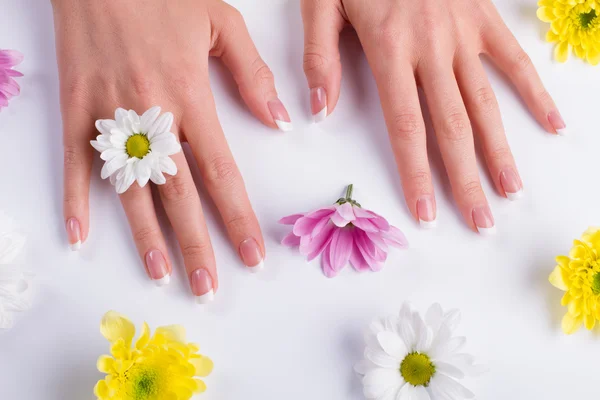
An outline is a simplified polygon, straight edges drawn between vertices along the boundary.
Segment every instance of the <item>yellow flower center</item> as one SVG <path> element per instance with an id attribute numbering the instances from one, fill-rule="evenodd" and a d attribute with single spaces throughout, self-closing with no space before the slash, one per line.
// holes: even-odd
<path id="1" fill-rule="evenodd" d="M 588 12 L 579 14 L 579 20 L 580 24 L 583 29 L 588 29 L 593 23 L 597 16 L 596 12 L 593 8 Z"/>
<path id="2" fill-rule="evenodd" d="M 150 142 L 146 134 L 141 133 L 137 133 L 129 137 L 126 143 L 126 151 L 129 157 L 135 157 L 141 159 L 147 155 L 150 151 Z"/>
<path id="3" fill-rule="evenodd" d="M 414 352 L 407 355 L 402 362 L 400 368 L 400 372 L 405 381 L 414 386 L 428 386 L 436 371 L 435 367 L 428 356 L 424 354 L 416 352 Z"/>

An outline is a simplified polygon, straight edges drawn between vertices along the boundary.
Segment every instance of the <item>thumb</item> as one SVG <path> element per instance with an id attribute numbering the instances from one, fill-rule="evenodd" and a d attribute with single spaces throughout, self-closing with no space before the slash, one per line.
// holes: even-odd
<path id="1" fill-rule="evenodd" d="M 302 0 L 301 4 L 304 27 L 304 55 L 303 66 L 310 90 L 310 97 L 311 111 L 315 122 L 321 122 L 332 112 L 339 98 L 342 70 L 340 61 L 339 44 L 339 37 L 345 23 L 344 18 L 340 10 L 341 4 L 336 0 Z"/>

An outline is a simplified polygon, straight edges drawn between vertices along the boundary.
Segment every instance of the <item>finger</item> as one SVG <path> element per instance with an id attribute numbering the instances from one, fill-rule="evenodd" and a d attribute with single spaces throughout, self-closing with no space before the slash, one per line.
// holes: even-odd
<path id="1" fill-rule="evenodd" d="M 236 165 L 219 123 L 212 96 L 209 89 L 199 109 L 193 109 L 198 103 L 186 109 L 183 124 L 183 129 L 197 161 L 205 184 L 221 215 L 232 243 L 237 250 L 242 261 L 252 272 L 256 272 L 263 268 L 265 255 L 264 242 L 258 221 L 251 206 L 242 177 Z"/>
<path id="2" fill-rule="evenodd" d="M 121 202 L 128 219 L 132 234 L 140 257 L 144 263 L 148 276 L 154 281 L 157 286 L 162 286 L 169 283 L 172 269 L 168 254 L 167 248 L 156 214 L 150 186 L 146 185 L 142 189 L 137 183 L 133 183 L 125 193 L 120 195 Z"/>
<path id="3" fill-rule="evenodd" d="M 480 138 L 488 168 L 498 191 L 511 200 L 517 200 L 523 193 L 521 181 L 504 130 L 497 100 L 479 58 L 475 55 L 465 55 L 461 56 L 456 69 L 456 75 L 467 110 L 471 121 Z"/>
<path id="4" fill-rule="evenodd" d="M 184 154 L 180 152 L 171 157 L 177 170 L 175 175 L 165 177 L 165 183 L 158 186 L 163 205 L 176 235 L 183 255 L 186 271 L 190 281 L 191 290 L 196 297 L 197 302 L 201 304 L 211 302 L 218 287 L 218 282 L 215 259 L 199 196 Z"/>
<path id="5" fill-rule="evenodd" d="M 483 35 L 484 47 L 485 52 L 511 80 L 528 106 L 533 115 L 548 132 L 563 135 L 567 134 L 566 125 L 552 98 L 544 86 L 530 58 L 504 23 L 496 10 L 493 22 Z"/>
<path id="6" fill-rule="evenodd" d="M 242 97 L 255 116 L 265 124 L 274 128 L 278 128 L 283 131 L 289 131 L 293 129 L 290 117 L 285 107 L 279 98 L 275 87 L 273 74 L 260 56 L 250 36 L 242 15 L 234 7 L 226 6 L 225 8 L 219 7 L 220 13 L 215 15 L 214 19 L 216 35 L 211 54 L 219 56 L 230 70 L 238 86 Z"/>
<path id="7" fill-rule="evenodd" d="M 425 63 L 418 71 L 420 81 L 423 87 L 432 116 L 432 120 L 442 156 L 458 206 L 464 218 L 472 229 L 482 234 L 494 233 L 495 225 L 493 217 L 482 189 L 477 168 L 472 131 L 465 107 L 454 74 L 452 73 L 451 62 L 443 62 L 446 57 L 432 58 L 431 63 Z"/>
<path id="8" fill-rule="evenodd" d="M 63 116 L 64 174 L 64 182 L 63 211 L 68 239 L 71 249 L 76 251 L 87 238 L 89 230 L 89 194 L 90 178 L 93 159 L 93 149 L 90 143 L 95 131 L 93 118 L 81 108 L 69 106 L 63 108 Z"/>
<path id="9" fill-rule="evenodd" d="M 324 0 L 303 0 L 301 4 L 304 27 L 304 57 L 303 66 L 310 90 L 311 111 L 315 122 L 321 122 L 333 111 L 338 100 L 340 92 L 342 70 L 339 49 L 339 36 L 344 26 L 345 21 L 335 2 Z"/>
<path id="10" fill-rule="evenodd" d="M 424 228 L 434 227 L 436 223 L 436 209 L 435 198 L 427 152 L 426 135 L 425 126 L 420 106 L 414 71 L 408 56 L 398 54 L 390 57 L 391 53 L 378 46 L 372 46 L 369 41 L 365 41 L 365 51 L 376 80 L 393 151 L 401 178 L 405 199 L 411 212 Z"/>

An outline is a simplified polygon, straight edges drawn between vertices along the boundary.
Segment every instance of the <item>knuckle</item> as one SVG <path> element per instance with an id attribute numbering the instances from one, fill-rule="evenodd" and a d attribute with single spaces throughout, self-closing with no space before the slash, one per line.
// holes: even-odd
<path id="1" fill-rule="evenodd" d="M 148 98 L 152 95 L 153 85 L 152 80 L 145 74 L 141 72 L 137 71 L 131 73 L 130 81 L 131 89 L 134 95 L 139 98 Z"/>
<path id="2" fill-rule="evenodd" d="M 390 133 L 391 137 L 395 139 L 399 139 L 405 141 L 409 141 L 413 140 L 416 136 L 422 133 L 422 125 L 420 120 L 416 112 L 410 111 L 400 113 L 394 116 L 393 121 L 393 128 Z"/>
<path id="3" fill-rule="evenodd" d="M 196 241 L 198 242 L 190 243 L 181 246 L 182 255 L 186 258 L 201 258 L 206 256 L 211 250 L 211 246 L 209 241 Z"/>
<path id="4" fill-rule="evenodd" d="M 542 89 L 542 90 L 537 97 L 542 104 L 552 105 L 553 104 L 553 100 L 551 95 L 550 94 L 546 89 Z"/>
<path id="5" fill-rule="evenodd" d="M 81 201 L 79 197 L 74 195 L 65 195 L 63 199 L 63 204 L 65 209 L 68 210 L 73 210 L 77 208 L 81 205 Z"/>
<path id="6" fill-rule="evenodd" d="M 236 183 L 240 176 L 239 171 L 234 161 L 230 157 L 224 156 L 219 156 L 212 159 L 208 164 L 206 175 L 206 180 L 209 185 L 223 187 L 230 187 Z"/>
<path id="7" fill-rule="evenodd" d="M 490 150 L 487 157 L 491 160 L 497 162 L 501 161 L 512 160 L 512 153 L 510 149 L 510 148 L 505 145 L 495 146 L 491 151 Z"/>
<path id="8" fill-rule="evenodd" d="M 305 73 L 309 73 L 315 70 L 318 70 L 326 66 L 328 61 L 318 46 L 314 45 L 306 45 L 303 60 L 303 69 Z"/>
<path id="9" fill-rule="evenodd" d="M 235 214 L 227 218 L 225 223 L 228 228 L 234 228 L 237 230 L 243 230 L 247 227 L 252 226 L 254 219 L 250 214 L 241 213 L 243 214 Z"/>
<path id="10" fill-rule="evenodd" d="M 477 106 L 480 110 L 487 112 L 493 111 L 497 106 L 497 101 L 494 93 L 491 88 L 487 87 L 482 87 L 477 89 L 475 93 L 475 97 Z"/>
<path id="11" fill-rule="evenodd" d="M 380 25 L 377 42 L 381 47 L 382 49 L 387 51 L 395 49 L 400 46 L 401 30 L 401 26 L 398 20 L 395 16 L 391 15 L 391 16 L 386 17 Z"/>
<path id="12" fill-rule="evenodd" d="M 64 147 L 64 166 L 65 170 L 74 170 L 79 169 L 83 165 L 83 161 L 81 155 L 76 147 L 68 145 Z"/>
<path id="13" fill-rule="evenodd" d="M 171 203 L 185 203 L 192 199 L 194 193 L 188 182 L 181 178 L 176 175 L 175 176 L 169 177 L 164 185 L 162 185 L 161 190 L 163 196 L 165 200 Z"/>
<path id="14" fill-rule="evenodd" d="M 138 229 L 133 232 L 133 237 L 136 243 L 146 243 L 151 241 L 157 238 L 160 234 L 159 230 L 155 228 L 151 227 L 143 227 Z"/>
<path id="15" fill-rule="evenodd" d="M 483 191 L 480 182 L 477 180 L 468 180 L 462 187 L 462 193 L 464 197 L 469 198 L 474 198 L 479 196 L 482 195 Z"/>
<path id="16" fill-rule="evenodd" d="M 513 64 L 513 70 L 516 72 L 523 72 L 529 69 L 532 65 L 532 61 L 528 54 L 522 49 L 519 49 L 514 57 Z"/>
<path id="17" fill-rule="evenodd" d="M 407 179 L 407 183 L 412 186 L 416 188 L 422 188 L 426 187 L 430 185 L 431 179 L 430 174 L 426 171 L 421 170 L 417 170 L 412 172 L 408 174 Z"/>
<path id="18" fill-rule="evenodd" d="M 445 127 L 442 133 L 447 140 L 451 142 L 461 142 L 465 140 L 469 137 L 470 133 L 470 124 L 467 117 L 465 113 L 461 112 L 451 112 L 445 121 Z"/>
<path id="19" fill-rule="evenodd" d="M 252 64 L 253 68 L 253 77 L 255 82 L 259 85 L 265 85 L 263 84 L 273 85 L 274 81 L 274 77 L 272 72 L 259 55 Z"/>
<path id="20" fill-rule="evenodd" d="M 89 77 L 83 76 L 76 76 L 66 80 L 61 89 L 61 96 L 66 109 L 73 108 L 81 108 L 86 106 L 88 101 L 92 98 L 92 94 L 93 90 L 89 82 Z"/>

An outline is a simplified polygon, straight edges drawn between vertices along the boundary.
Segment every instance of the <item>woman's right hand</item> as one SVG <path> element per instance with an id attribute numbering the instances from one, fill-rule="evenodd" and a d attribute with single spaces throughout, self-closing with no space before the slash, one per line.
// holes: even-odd
<path id="1" fill-rule="evenodd" d="M 87 239 L 89 230 L 89 191 L 93 152 L 90 142 L 98 133 L 93 126 L 97 119 L 111 118 L 117 106 L 132 109 L 140 114 L 156 104 L 174 114 L 173 132 L 181 142 L 188 142 L 198 163 L 204 182 L 224 221 L 231 241 L 242 261 L 253 272 L 263 267 L 265 251 L 261 230 L 248 198 L 241 175 L 235 163 L 218 120 L 209 83 L 208 56 L 219 56 L 231 71 L 243 98 L 256 117 L 271 128 L 291 129 L 290 117 L 277 95 L 272 74 L 257 52 L 240 13 L 220 0 L 148 0 L 131 2 L 111 0 L 53 0 L 64 132 L 64 215 L 70 244 L 76 248 Z M 178 239 L 193 293 L 200 302 L 211 301 L 218 286 L 216 264 L 198 193 L 184 155 L 180 152 L 172 156 L 179 172 L 157 187 L 164 207 Z M 151 279 L 160 284 L 168 282 L 172 269 L 166 243 L 158 222 L 150 186 L 140 187 L 135 183 L 120 196 L 139 254 Z"/>

